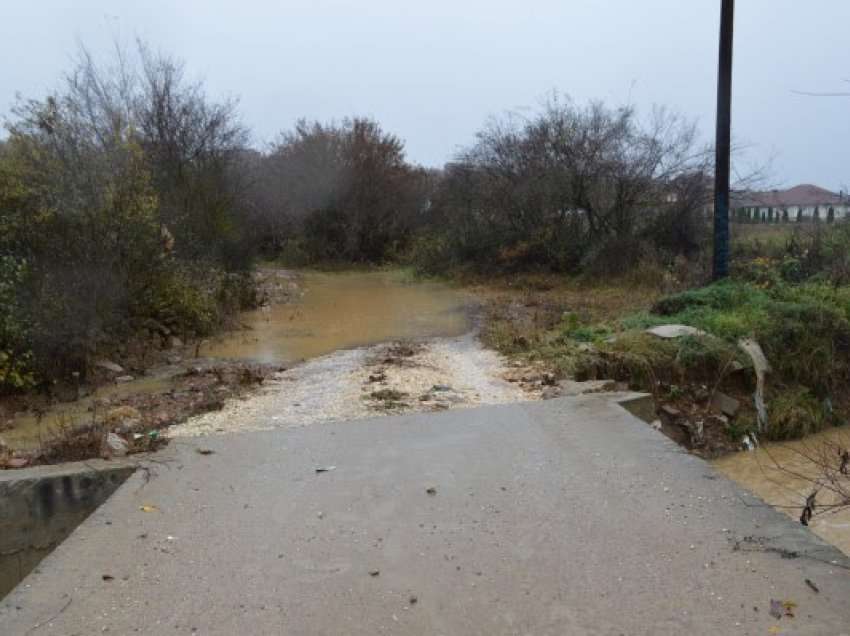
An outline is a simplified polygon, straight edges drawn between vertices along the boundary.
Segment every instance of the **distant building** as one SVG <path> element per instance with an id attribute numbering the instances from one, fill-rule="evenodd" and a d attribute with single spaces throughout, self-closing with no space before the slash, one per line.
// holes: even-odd
<path id="1" fill-rule="evenodd" d="M 776 190 L 764 192 L 732 192 L 730 217 L 733 221 L 746 222 L 792 222 L 808 220 L 818 220 L 830 222 L 834 220 L 844 219 L 850 216 L 850 197 L 846 192 L 836 193 L 814 185 L 804 184 L 785 190 Z"/>

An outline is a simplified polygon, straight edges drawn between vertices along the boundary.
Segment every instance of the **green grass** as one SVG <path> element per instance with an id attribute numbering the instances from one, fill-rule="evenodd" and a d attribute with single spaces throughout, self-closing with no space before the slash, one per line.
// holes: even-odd
<path id="1" fill-rule="evenodd" d="M 770 289 L 765 289 L 749 283 L 734 281 L 728 281 L 661 299 L 653 308 L 653 313 L 635 316 L 626 321 L 632 324 L 658 322 L 679 323 L 694 326 L 731 343 L 742 337 L 753 337 L 761 344 L 778 375 L 785 381 L 799 383 L 820 395 L 830 394 L 850 383 L 850 289 L 833 287 L 822 283 L 795 285 L 782 284 Z"/>

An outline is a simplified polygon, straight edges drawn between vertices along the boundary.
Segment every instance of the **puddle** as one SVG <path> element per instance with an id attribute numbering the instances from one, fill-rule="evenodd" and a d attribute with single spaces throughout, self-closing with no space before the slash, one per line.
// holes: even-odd
<path id="1" fill-rule="evenodd" d="M 850 446 L 850 428 L 844 427 L 829 430 L 798 441 L 768 444 L 756 451 L 735 453 L 714 461 L 713 465 L 722 473 L 795 519 L 799 519 L 803 503 L 813 489 L 812 483 L 806 480 L 805 476 L 812 477 L 818 474 L 815 464 L 807 458 L 824 458 L 837 468 L 836 446 L 846 449 Z M 810 528 L 821 537 L 850 556 L 850 508 L 834 513 L 818 510 L 810 523 Z M 818 503 L 828 503 L 828 489 L 822 489 L 818 499 Z M 789 505 L 793 508 L 781 508 Z M 785 469 L 777 468 L 777 464 Z"/>
<path id="2" fill-rule="evenodd" d="M 22 580 L 60 543 L 128 478 L 135 469 L 129 465 L 110 465 L 96 461 L 92 463 L 67 465 L 63 467 L 41 467 L 19 471 L 5 471 L 0 477 L 0 599 Z"/>
<path id="3" fill-rule="evenodd" d="M 304 295 L 297 303 L 268 307 L 243 314 L 241 321 L 251 329 L 227 334 L 202 347 L 199 353 L 206 357 L 252 360 L 262 362 L 293 362 L 317 357 L 338 350 L 401 339 L 460 336 L 471 328 L 468 314 L 469 299 L 464 294 L 439 283 L 410 281 L 408 275 L 398 271 L 381 272 L 305 273 L 302 280 Z"/>

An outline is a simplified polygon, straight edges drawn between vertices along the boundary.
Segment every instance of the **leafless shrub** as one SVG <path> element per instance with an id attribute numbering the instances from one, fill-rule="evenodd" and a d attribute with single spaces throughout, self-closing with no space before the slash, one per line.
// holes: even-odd
<path id="1" fill-rule="evenodd" d="M 555 95 L 532 118 L 511 117 L 491 120 L 477 136 L 477 142 L 449 166 L 435 202 L 435 219 L 451 228 L 450 249 L 456 260 L 472 260 L 482 265 L 509 264 L 518 268 L 534 266 L 563 271 L 593 269 L 601 273 L 620 273 L 651 251 L 686 255 L 700 248 L 706 225 L 706 208 L 710 191 L 707 168 L 708 152 L 697 145 L 695 126 L 662 109 L 655 110 L 648 123 L 640 123 L 631 107 L 609 108 L 596 101 L 582 108 Z"/>

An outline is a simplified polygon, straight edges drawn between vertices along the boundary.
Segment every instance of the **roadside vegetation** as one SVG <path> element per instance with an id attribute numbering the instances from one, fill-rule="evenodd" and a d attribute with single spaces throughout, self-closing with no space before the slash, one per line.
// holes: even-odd
<path id="1" fill-rule="evenodd" d="M 702 452 L 713 455 L 737 448 L 746 433 L 768 440 L 795 439 L 846 422 L 850 411 L 850 288 L 847 284 L 844 264 L 850 251 L 850 227 L 840 222 L 834 225 L 809 225 L 770 232 L 770 240 L 737 235 L 734 247 L 734 276 L 722 282 L 670 293 L 659 285 L 639 285 L 632 281 L 608 282 L 604 285 L 572 283 L 573 289 L 553 282 L 542 290 L 529 280 L 519 292 L 505 286 L 503 295 L 489 305 L 489 319 L 483 335 L 490 344 L 504 353 L 524 360 L 541 362 L 559 378 L 585 379 L 608 378 L 627 382 L 631 388 L 653 393 L 659 406 L 672 405 L 685 416 L 704 418 L 718 413 L 714 396 L 718 393 L 734 396 L 739 406 L 734 417 L 716 423 L 726 435 L 717 435 Z M 759 430 L 752 396 L 756 384 L 751 361 L 738 345 L 743 337 L 758 341 L 771 366 L 766 392 L 768 417 L 764 430 Z M 667 324 L 687 325 L 705 333 L 664 340 L 647 332 L 648 328 Z"/>
<path id="2" fill-rule="evenodd" d="M 252 256 L 238 163 L 246 137 L 232 102 L 213 102 L 201 88 L 183 78 L 181 65 L 140 45 L 134 62 L 119 56 L 114 67 L 101 67 L 84 51 L 59 88 L 43 100 L 20 100 L 7 123 L 7 137 L 0 148 L 0 390 L 9 392 L 87 381 L 97 356 L 121 354 L 127 342 L 143 337 L 152 347 L 170 335 L 193 337 L 208 335 L 235 310 L 254 302 L 248 281 Z"/>
<path id="3" fill-rule="evenodd" d="M 509 115 L 486 122 L 470 144 L 441 170 L 417 166 L 406 160 L 403 141 L 370 118 L 354 117 L 334 122 L 302 120 L 261 148 L 240 121 L 236 101 L 211 99 L 202 85 L 186 78 L 181 63 L 140 45 L 102 65 L 82 49 L 76 64 L 46 99 L 21 100 L 6 122 L 7 137 L 0 142 L 0 395 L 24 395 L 36 391 L 60 398 L 64 389 L 97 381 L 104 358 L 144 368 L 150 350 L 163 351 L 207 336 L 232 322 L 239 311 L 264 301 L 256 285 L 255 264 L 260 261 L 290 266 L 404 266 L 420 275 L 452 280 L 476 290 L 485 303 L 482 339 L 497 350 L 543 369 L 549 383 L 565 379 L 610 378 L 653 393 L 660 404 L 686 413 L 712 415 L 718 391 L 739 400 L 738 414 L 724 421 L 707 454 L 735 447 L 758 426 L 752 405 L 753 375 L 737 341 L 754 337 L 772 365 L 767 397 L 771 416 L 762 438 L 794 438 L 844 421 L 850 409 L 850 229 L 831 218 L 816 222 L 734 223 L 733 277 L 708 287 L 712 156 L 692 124 L 664 108 L 645 114 L 596 102 L 582 105 L 555 93 L 528 116 Z M 690 326 L 706 333 L 665 340 L 645 332 L 648 327 L 672 323 Z"/>

